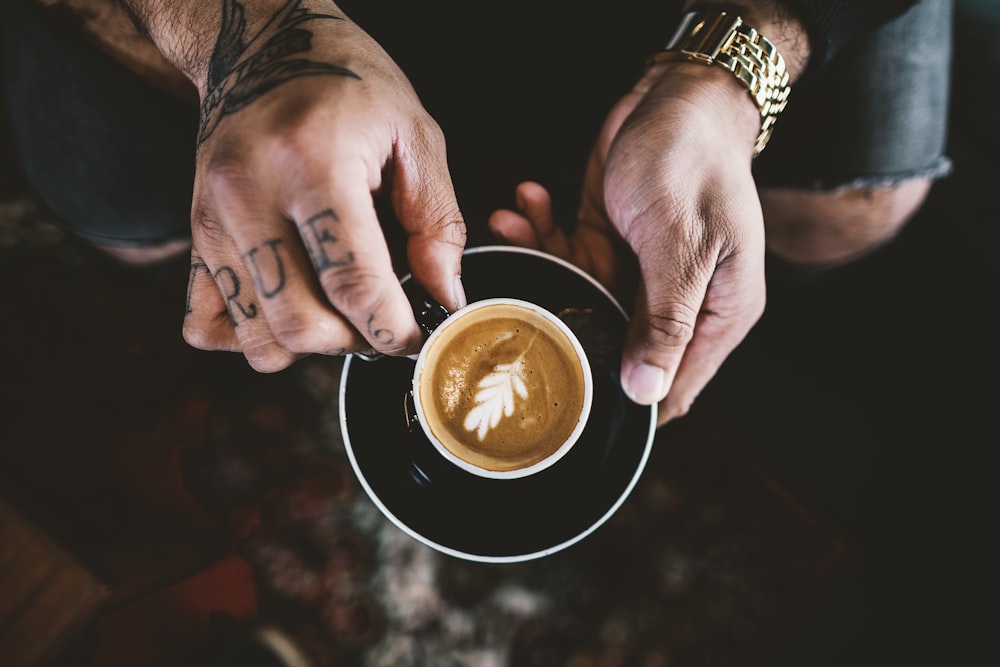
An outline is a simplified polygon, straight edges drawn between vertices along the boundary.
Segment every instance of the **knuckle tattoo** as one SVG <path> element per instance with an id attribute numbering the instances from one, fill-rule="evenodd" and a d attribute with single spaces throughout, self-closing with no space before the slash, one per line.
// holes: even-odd
<path id="1" fill-rule="evenodd" d="M 243 255 L 244 262 L 250 272 L 253 283 L 259 296 L 263 298 L 271 299 L 279 295 L 284 289 L 286 285 L 286 271 L 283 256 L 279 246 L 283 243 L 282 239 L 274 238 L 252 248 Z"/>
<path id="2" fill-rule="evenodd" d="M 258 306 L 250 300 L 240 299 L 243 286 L 238 274 L 231 266 L 223 265 L 217 269 L 213 275 L 223 294 L 224 301 L 232 323 L 234 327 L 239 326 L 240 322 L 255 319 L 258 314 Z"/>
<path id="3" fill-rule="evenodd" d="M 321 274 L 332 269 L 339 269 L 355 265 L 355 257 L 353 252 L 345 247 L 338 230 L 340 219 L 338 215 L 331 207 L 312 215 L 298 225 L 301 237 L 311 260 L 317 271 Z"/>

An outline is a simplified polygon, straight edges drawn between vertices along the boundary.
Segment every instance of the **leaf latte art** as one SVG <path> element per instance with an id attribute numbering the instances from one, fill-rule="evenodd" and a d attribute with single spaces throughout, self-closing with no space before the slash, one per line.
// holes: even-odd
<path id="1" fill-rule="evenodd" d="M 515 395 L 528 399 L 528 390 L 523 378 L 524 368 L 524 353 L 511 363 L 497 365 L 492 372 L 482 379 L 478 384 L 479 390 L 475 397 L 476 404 L 465 419 L 464 425 L 467 430 L 475 431 L 480 442 L 484 439 L 489 430 L 497 426 L 501 418 L 513 416 L 515 407 Z"/>

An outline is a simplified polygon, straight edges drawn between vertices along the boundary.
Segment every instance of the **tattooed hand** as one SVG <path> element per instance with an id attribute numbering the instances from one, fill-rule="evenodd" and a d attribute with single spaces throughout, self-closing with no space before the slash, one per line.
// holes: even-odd
<path id="1" fill-rule="evenodd" d="M 392 355 L 412 354 L 420 347 L 421 333 L 394 270 L 372 199 L 374 192 L 386 192 L 408 237 L 407 256 L 413 277 L 449 310 L 461 307 L 466 301 L 459 277 L 465 230 L 447 167 L 443 134 L 419 101 L 408 80 L 379 45 L 330 2 L 319 0 L 226 0 L 216 4 L 190 0 L 172 3 L 130 0 L 132 11 L 167 57 L 192 79 L 201 93 L 201 113 L 192 214 L 193 253 L 184 336 L 196 348 L 241 351 L 255 369 L 267 372 L 280 370 L 308 353 L 342 354 L 369 349 Z"/>

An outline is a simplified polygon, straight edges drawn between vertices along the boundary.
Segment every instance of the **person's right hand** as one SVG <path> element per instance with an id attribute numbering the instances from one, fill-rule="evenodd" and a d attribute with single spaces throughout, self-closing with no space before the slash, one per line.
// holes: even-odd
<path id="1" fill-rule="evenodd" d="M 190 11 L 219 24 L 198 26 L 215 44 L 200 60 L 185 63 L 177 54 L 185 33 L 158 23 L 151 33 L 198 86 L 202 102 L 192 213 L 193 251 L 184 339 L 199 349 L 240 351 L 258 371 L 278 371 L 309 352 L 340 355 L 362 350 L 400 356 L 416 352 L 423 337 L 394 269 L 373 201 L 374 194 L 386 193 L 407 235 L 407 258 L 413 278 L 450 311 L 465 304 L 459 269 L 466 233 L 447 165 L 443 133 L 420 103 L 408 80 L 382 48 L 330 2 L 291 3 L 266 0 L 243 3 L 229 0 L 215 19 L 197 2 Z"/>

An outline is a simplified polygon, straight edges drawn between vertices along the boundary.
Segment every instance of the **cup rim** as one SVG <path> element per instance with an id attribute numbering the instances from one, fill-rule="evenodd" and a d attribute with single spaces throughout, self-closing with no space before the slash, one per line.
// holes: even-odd
<path id="1" fill-rule="evenodd" d="M 412 398 L 417 420 L 423 433 L 439 455 L 464 471 L 488 479 L 508 480 L 526 477 L 547 469 L 564 457 L 574 446 L 584 431 L 591 411 L 593 398 L 593 377 L 589 359 L 579 339 L 569 326 L 547 308 L 524 299 L 505 297 L 491 297 L 471 302 L 450 314 L 426 339 L 417 357 L 412 378 Z M 578 358 L 583 376 L 584 394 L 580 415 L 572 431 L 566 439 L 555 451 L 532 465 L 514 470 L 499 471 L 487 469 L 468 462 L 451 452 L 433 433 L 429 425 L 420 399 L 419 382 L 429 350 L 442 333 L 465 315 L 492 305 L 509 305 L 521 307 L 537 313 L 555 326 L 566 336 Z"/>

